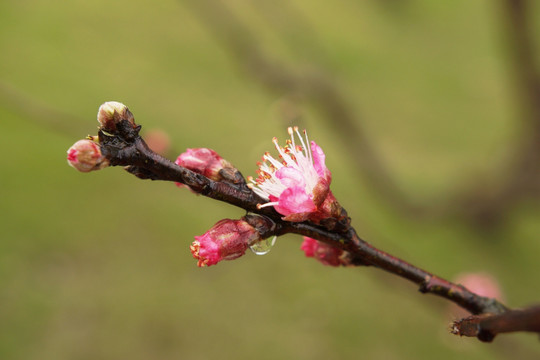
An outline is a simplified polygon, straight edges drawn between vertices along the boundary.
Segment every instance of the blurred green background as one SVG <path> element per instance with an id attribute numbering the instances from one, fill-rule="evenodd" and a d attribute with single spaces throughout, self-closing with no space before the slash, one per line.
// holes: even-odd
<path id="1" fill-rule="evenodd" d="M 100 104 L 112 99 L 128 105 L 144 130 L 161 129 L 171 138 L 171 159 L 188 147 L 211 147 L 249 176 L 263 152 L 272 149 L 271 137 L 284 138 L 291 122 L 304 126 L 325 152 L 333 177 L 332 189 L 349 213 L 360 235 L 380 248 L 448 279 L 467 272 L 486 272 L 497 278 L 508 306 L 517 307 L 539 302 L 540 234 L 538 194 L 531 189 L 493 199 L 513 174 L 524 180 L 538 175 L 534 167 L 519 174 L 520 145 L 534 144 L 529 135 L 535 133 L 522 79 L 506 1 L 311 1 L 307 0 L 185 1 L 0 1 L 0 162 L 0 359 L 447 359 L 540 358 L 538 337 L 526 333 L 501 336 L 490 345 L 448 334 L 448 325 L 454 316 L 445 300 L 419 294 L 414 285 L 372 268 L 331 269 L 303 256 L 298 236 L 283 236 L 267 256 L 248 254 L 241 259 L 201 269 L 188 251 L 191 241 L 221 219 L 242 217 L 242 210 L 195 195 L 172 184 L 137 180 L 118 167 L 83 175 L 66 165 L 66 150 L 77 140 L 97 131 L 96 113 Z M 527 9 L 533 46 L 540 41 L 538 6 Z M 378 167 L 362 167 L 369 151 L 377 155 L 374 163 L 387 169 L 383 182 L 373 181 Z M 340 119 L 331 116 L 336 108 L 346 108 L 356 132 L 344 130 Z M 408 201 L 384 194 L 391 182 Z M 277 81 L 283 73 L 299 79 L 300 85 Z M 402 203 L 412 202 L 425 210 L 416 213 Z M 486 203 L 483 212 L 467 210 Z M 337 93 L 338 104 L 328 101 Z"/>

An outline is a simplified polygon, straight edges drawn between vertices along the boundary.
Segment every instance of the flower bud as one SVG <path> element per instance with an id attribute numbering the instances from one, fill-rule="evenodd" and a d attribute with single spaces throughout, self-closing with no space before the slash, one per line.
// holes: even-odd
<path id="1" fill-rule="evenodd" d="M 190 247 L 193 257 L 198 260 L 198 266 L 201 267 L 214 265 L 223 260 L 233 260 L 243 255 L 248 247 L 261 239 L 259 234 L 256 229 L 243 220 L 239 220 L 223 219 L 217 223 L 209 230 L 201 236 L 195 236 L 195 240 Z"/>
<path id="2" fill-rule="evenodd" d="M 116 129 L 117 124 L 126 119 L 135 129 L 136 126 L 133 115 L 125 105 L 121 103 L 113 101 L 105 103 L 101 105 L 98 111 L 97 119 L 101 126 L 105 131 L 113 132 L 117 130 Z"/>
<path id="3" fill-rule="evenodd" d="M 105 167 L 109 166 L 109 160 L 104 157 L 98 144 L 91 140 L 85 139 L 76 142 L 67 152 L 67 160 L 69 165 L 82 172 L 88 172 L 101 169 Z"/>
<path id="4" fill-rule="evenodd" d="M 206 148 L 188 148 L 185 152 L 179 155 L 175 162 L 176 164 L 209 178 L 210 179 L 216 181 L 220 181 L 224 179 L 222 170 L 228 170 L 232 168 L 233 172 L 237 170 L 232 165 L 213 150 Z"/>
<path id="5" fill-rule="evenodd" d="M 304 237 L 304 240 L 301 246 L 301 251 L 302 249 L 307 257 L 312 257 L 320 262 L 325 265 L 332 266 L 336 267 L 342 265 L 346 265 L 345 255 L 345 251 L 314 239 L 308 237 Z"/>

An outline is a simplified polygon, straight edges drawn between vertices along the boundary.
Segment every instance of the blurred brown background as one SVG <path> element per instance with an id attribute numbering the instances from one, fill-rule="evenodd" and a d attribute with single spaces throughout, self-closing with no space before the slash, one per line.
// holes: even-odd
<path id="1" fill-rule="evenodd" d="M 537 278 L 540 268 L 539 176 L 540 124 L 539 74 L 540 4 L 534 1 L 474 1 L 386 0 L 319 2 L 305 0 L 187 1 L 0 1 L 0 165 L 0 359 L 330 359 L 531 359 L 540 357 L 538 338 L 527 334 L 503 335 L 490 345 L 448 334 L 447 326 L 454 317 L 446 301 L 417 293 L 415 286 L 371 268 L 331 269 L 303 256 L 298 236 L 283 236 L 267 256 L 248 254 L 239 260 L 200 270 L 189 252 L 189 243 L 220 219 L 241 217 L 241 210 L 192 194 L 169 183 L 140 181 L 117 167 L 82 175 L 67 166 L 65 151 L 78 139 L 96 132 L 98 105 L 111 99 L 127 104 L 144 130 L 161 129 L 171 138 L 170 159 L 189 147 L 211 147 L 249 176 L 263 152 L 272 149 L 271 137 L 286 138 L 286 126 L 297 124 L 323 147 L 333 176 L 332 190 L 348 211 L 360 235 L 382 249 L 446 278 L 479 271 L 495 276 L 509 306 L 518 307 L 538 302 L 540 295 Z"/>

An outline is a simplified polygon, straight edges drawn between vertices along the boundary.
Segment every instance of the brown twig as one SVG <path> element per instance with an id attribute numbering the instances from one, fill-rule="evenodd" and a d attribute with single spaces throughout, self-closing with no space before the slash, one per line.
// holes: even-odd
<path id="1" fill-rule="evenodd" d="M 525 309 L 510 310 L 501 314 L 487 314 L 471 316 L 467 318 L 460 320 L 454 322 L 451 327 L 451 332 L 457 335 L 471 337 L 476 337 L 480 340 L 486 342 L 492 342 L 496 335 L 503 333 L 523 331 L 528 332 L 535 332 L 540 333 L 540 306 L 532 306 Z"/>

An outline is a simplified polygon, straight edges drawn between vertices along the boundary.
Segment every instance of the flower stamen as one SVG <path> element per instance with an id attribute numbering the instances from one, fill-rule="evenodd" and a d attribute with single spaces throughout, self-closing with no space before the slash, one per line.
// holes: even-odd
<path id="1" fill-rule="evenodd" d="M 310 143 L 305 129 L 303 137 L 300 133 L 297 126 L 287 128 L 290 139 L 286 139 L 284 147 L 279 146 L 278 140 L 275 136 L 272 141 L 278 153 L 277 157 L 272 157 L 268 151 L 263 154 L 262 162 L 258 162 L 257 179 L 248 176 L 249 186 L 255 193 L 268 201 L 260 207 L 272 206 L 288 220 L 292 219 L 289 215 L 302 214 L 294 217 L 295 221 L 300 221 L 311 213 L 316 212 L 318 207 L 327 196 L 331 179 L 330 173 L 324 163 L 324 153 L 314 142 Z M 312 150 L 318 151 L 313 155 Z M 299 139 L 297 144 L 295 137 Z"/>

